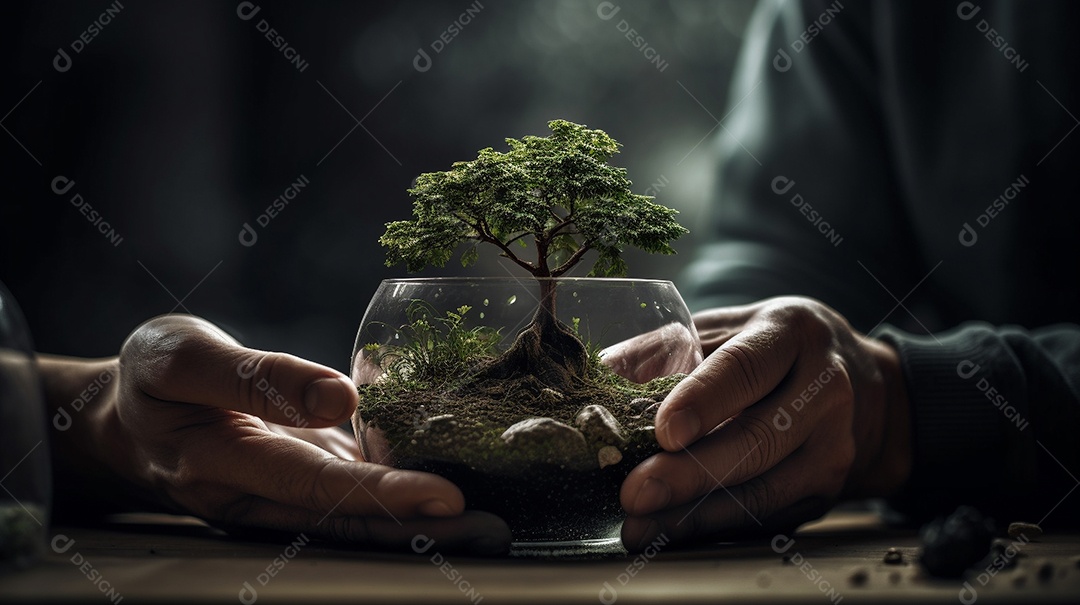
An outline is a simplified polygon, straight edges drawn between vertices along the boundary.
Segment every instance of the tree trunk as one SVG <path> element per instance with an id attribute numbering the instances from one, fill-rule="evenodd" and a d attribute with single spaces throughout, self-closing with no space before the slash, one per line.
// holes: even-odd
<path id="1" fill-rule="evenodd" d="M 570 390 L 576 380 L 583 378 L 587 369 L 587 351 L 584 345 L 569 327 L 556 318 L 556 281 L 549 279 L 540 279 L 540 303 L 531 323 L 521 332 L 508 350 L 480 372 L 479 378 L 495 378 L 499 379 L 520 378 L 531 375 L 548 387 L 561 391 Z"/>

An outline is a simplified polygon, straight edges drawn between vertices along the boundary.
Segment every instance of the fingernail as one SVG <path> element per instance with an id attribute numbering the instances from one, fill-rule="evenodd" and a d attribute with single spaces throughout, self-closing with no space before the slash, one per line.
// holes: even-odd
<path id="1" fill-rule="evenodd" d="M 424 502 L 418 507 L 418 511 L 425 516 L 440 517 L 445 517 L 454 516 L 453 511 L 447 503 L 441 500 L 433 499 Z"/>
<path id="2" fill-rule="evenodd" d="M 335 420 L 341 417 L 346 410 L 349 394 L 344 391 L 354 389 L 351 382 L 343 378 L 323 378 L 310 383 L 305 390 L 304 399 L 304 406 L 310 414 L 325 420 Z"/>
<path id="3" fill-rule="evenodd" d="M 682 409 L 675 412 L 665 420 L 665 426 L 664 431 L 668 437 L 668 441 L 676 446 L 684 448 L 693 442 L 697 438 L 701 425 L 699 417 L 694 411 L 687 409 Z"/>
<path id="4" fill-rule="evenodd" d="M 632 514 L 639 515 L 645 514 L 663 509 L 669 503 L 671 496 L 670 489 L 666 483 L 654 477 L 649 477 L 642 485 L 635 499 Z"/>

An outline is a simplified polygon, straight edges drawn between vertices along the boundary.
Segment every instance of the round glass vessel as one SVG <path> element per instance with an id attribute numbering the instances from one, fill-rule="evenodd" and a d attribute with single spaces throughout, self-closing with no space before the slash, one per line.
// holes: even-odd
<path id="1" fill-rule="evenodd" d="M 370 303 L 359 328 L 352 359 L 352 377 L 362 397 L 352 425 L 366 460 L 443 475 L 463 489 L 467 508 L 496 513 L 510 525 L 517 550 L 584 552 L 616 547 L 624 514 L 619 503 L 620 484 L 633 467 L 659 450 L 652 427 L 656 411 L 667 392 L 703 359 L 699 341 L 686 305 L 671 281 L 637 279 L 509 277 L 392 279 L 383 281 Z"/>

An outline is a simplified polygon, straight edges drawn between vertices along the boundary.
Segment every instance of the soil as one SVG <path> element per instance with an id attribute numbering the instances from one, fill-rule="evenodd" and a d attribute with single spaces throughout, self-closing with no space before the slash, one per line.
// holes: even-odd
<path id="1" fill-rule="evenodd" d="M 584 539 L 615 533 L 623 515 L 618 498 L 620 484 L 634 466 L 660 450 L 654 434 L 654 417 L 660 402 L 685 375 L 677 374 L 642 384 L 631 383 L 587 355 L 579 340 L 553 352 L 550 337 L 540 340 L 538 331 L 552 328 L 532 326 L 523 332 L 507 352 L 481 362 L 471 374 L 437 389 L 395 391 L 390 398 L 378 383 L 359 387 L 361 399 L 353 424 L 365 459 L 398 467 L 438 473 L 456 483 L 465 494 L 467 507 L 492 512 L 506 519 L 518 541 L 553 541 Z M 560 339 L 569 333 L 559 324 Z"/>
<path id="2" fill-rule="evenodd" d="M 511 425 L 530 418 L 549 418 L 572 427 L 579 412 L 588 405 L 601 405 L 613 415 L 623 430 L 627 442 L 618 446 L 624 458 L 651 455 L 659 450 L 654 433 L 655 402 L 660 402 L 683 375 L 676 375 L 633 390 L 621 391 L 590 385 L 566 392 L 554 391 L 531 377 L 487 380 L 466 383 L 451 391 L 412 391 L 400 394 L 393 402 L 362 401 L 357 413 L 365 429 L 380 429 L 389 443 L 397 444 L 390 459 L 398 465 L 411 458 L 459 463 L 497 474 L 516 474 L 524 463 L 549 463 L 576 468 L 599 467 L 598 456 L 600 449 L 611 444 L 597 439 L 587 440 L 589 461 L 567 461 L 560 450 L 546 451 L 542 444 L 532 444 L 528 447 L 513 447 L 500 437 Z"/>

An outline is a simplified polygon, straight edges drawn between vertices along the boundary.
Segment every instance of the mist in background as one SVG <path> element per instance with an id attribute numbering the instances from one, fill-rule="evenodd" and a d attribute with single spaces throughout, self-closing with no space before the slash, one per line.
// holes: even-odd
<path id="1" fill-rule="evenodd" d="M 723 134 L 727 85 L 753 1 L 602 2 L 569 0 L 369 3 L 349 2 L 121 2 L 42 2 L 0 9 L 11 32 L 5 36 L 0 131 L 0 277 L 21 304 L 40 351 L 85 356 L 115 355 L 125 336 L 143 320 L 168 311 L 195 313 L 225 327 L 249 346 L 292 353 L 345 370 L 360 318 L 381 279 L 406 275 L 403 267 L 386 268 L 378 239 L 387 221 L 410 218 L 412 202 L 405 192 L 418 173 L 448 169 L 453 161 L 473 159 L 480 147 L 504 148 L 503 138 L 547 134 L 546 121 L 559 117 L 605 130 L 625 146 L 613 163 L 627 168 L 636 190 L 678 209 L 691 234 L 676 242 L 678 257 L 627 254 L 631 276 L 673 279 L 688 260 L 712 193 L 714 140 Z M 420 275 L 508 275 L 493 249 L 466 271 L 456 263 Z"/>

